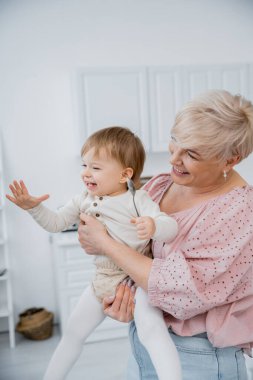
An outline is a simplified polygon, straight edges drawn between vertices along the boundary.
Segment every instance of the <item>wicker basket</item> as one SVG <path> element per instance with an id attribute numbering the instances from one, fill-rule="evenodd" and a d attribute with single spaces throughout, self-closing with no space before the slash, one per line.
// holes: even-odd
<path id="1" fill-rule="evenodd" d="M 19 315 L 20 320 L 16 327 L 16 331 L 20 332 L 27 338 L 33 340 L 41 340 L 46 339 L 52 336 L 53 326 L 53 319 L 54 315 L 50 312 L 43 308 L 29 308 Z"/>

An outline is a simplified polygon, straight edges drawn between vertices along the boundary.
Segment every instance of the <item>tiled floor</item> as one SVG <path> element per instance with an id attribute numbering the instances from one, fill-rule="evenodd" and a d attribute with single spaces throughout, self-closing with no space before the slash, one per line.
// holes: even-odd
<path id="1" fill-rule="evenodd" d="M 53 337 L 49 339 L 41 341 L 33 341 L 25 339 L 19 335 L 16 336 L 17 340 L 17 344 L 15 349 L 9 349 L 8 333 L 0 333 L 0 380 L 42 380 L 45 369 L 52 354 L 60 338 L 57 327 L 55 328 Z M 67 380 L 125 380 L 127 364 L 130 351 L 129 343 L 127 338 L 101 342 L 86 344 L 80 357 L 67 378 Z M 247 357 L 246 360 L 248 367 L 248 379 L 253 380 L 253 359 Z M 136 380 L 136 375 L 131 375 L 131 379 Z"/>
<path id="2" fill-rule="evenodd" d="M 17 334 L 17 344 L 15 349 L 9 349 L 8 333 L 0 333 L 0 380 L 42 380 L 43 375 L 48 362 L 60 338 L 57 328 L 54 328 L 54 336 L 49 339 L 41 341 L 33 341 L 25 339 Z M 80 357 L 67 378 L 69 380 L 124 380 L 130 348 L 128 338 L 118 339 L 96 343 L 92 343 L 86 344 Z"/>

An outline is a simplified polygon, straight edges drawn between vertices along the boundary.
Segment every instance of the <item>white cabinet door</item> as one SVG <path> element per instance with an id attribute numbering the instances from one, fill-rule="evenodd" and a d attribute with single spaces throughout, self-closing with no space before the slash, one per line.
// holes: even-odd
<path id="1" fill-rule="evenodd" d="M 183 91 L 182 72 L 182 68 L 178 67 L 154 67 L 149 69 L 149 93 L 150 121 L 151 127 L 150 131 L 151 141 L 151 152 L 163 152 L 168 150 L 170 131 L 173 125 L 177 111 L 180 109 L 184 102 Z"/>
<path id="2" fill-rule="evenodd" d="M 173 126 L 177 111 L 188 101 L 198 95 L 212 89 L 224 89 L 234 94 L 241 94 L 247 98 L 250 97 L 250 74 L 249 65 L 245 64 L 233 64 L 228 65 L 197 65 L 170 67 L 153 67 L 149 69 L 149 90 L 150 112 L 151 136 L 152 140 L 151 145 L 151 151 L 156 152 L 162 152 L 167 151 L 171 127 Z"/>
<path id="3" fill-rule="evenodd" d="M 195 66 L 186 66 L 184 69 L 184 92 L 185 102 L 191 99 L 200 94 L 212 89 L 223 89 L 228 91 L 234 94 L 241 94 L 248 98 L 249 92 L 249 70 L 248 65 L 244 64 L 231 64 L 229 65 L 215 65 L 207 66 L 209 65 Z"/>
<path id="4" fill-rule="evenodd" d="M 110 126 L 122 126 L 127 127 L 135 132 L 142 140 L 146 149 L 149 149 L 148 138 L 147 82 L 146 79 L 146 72 L 145 68 L 135 67 L 131 68 L 101 68 L 83 69 L 79 71 L 77 84 L 79 94 L 78 99 L 79 119 L 79 123 L 81 130 L 81 134 L 84 140 L 91 134 L 99 129 Z"/>
<path id="5" fill-rule="evenodd" d="M 69 317 L 85 288 L 90 285 L 94 275 L 95 267 L 93 263 L 94 259 L 92 256 L 85 254 L 78 241 L 76 232 L 66 232 L 64 233 L 56 234 L 52 236 L 54 265 L 56 284 L 56 293 L 59 310 L 60 326 L 62 332 L 65 330 Z M 95 330 L 87 340 L 89 342 L 117 338 L 122 337 L 126 337 L 128 333 L 128 328 L 127 324 L 121 323 L 107 317 Z"/>

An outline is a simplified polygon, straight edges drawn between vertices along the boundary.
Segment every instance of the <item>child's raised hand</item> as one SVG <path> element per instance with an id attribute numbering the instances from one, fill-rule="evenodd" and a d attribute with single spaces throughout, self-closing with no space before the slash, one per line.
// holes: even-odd
<path id="1" fill-rule="evenodd" d="M 156 228 L 155 223 L 153 218 L 147 216 L 143 216 L 143 217 L 132 218 L 130 222 L 136 225 L 137 233 L 138 238 L 141 239 L 145 240 L 146 239 L 151 239 L 155 232 Z"/>
<path id="2" fill-rule="evenodd" d="M 23 181 L 18 182 L 18 181 L 14 180 L 12 185 L 10 183 L 9 187 L 13 195 L 14 196 L 10 196 L 7 193 L 6 198 L 21 208 L 26 210 L 29 209 L 33 208 L 38 205 L 43 201 L 49 198 L 48 194 L 39 197 L 35 197 L 31 195 L 30 195 Z"/>

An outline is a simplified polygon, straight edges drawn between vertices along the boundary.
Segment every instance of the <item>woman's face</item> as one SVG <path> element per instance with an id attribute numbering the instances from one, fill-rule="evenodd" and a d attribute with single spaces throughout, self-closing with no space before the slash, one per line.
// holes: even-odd
<path id="1" fill-rule="evenodd" d="M 172 168 L 171 174 L 173 182 L 177 184 L 186 186 L 194 188 L 200 191 L 210 190 L 224 183 L 223 170 L 225 166 L 224 162 L 219 162 L 215 159 L 211 160 L 204 159 L 199 151 L 188 149 L 183 149 L 178 146 L 176 141 L 172 140 L 169 145 L 169 150 L 171 154 L 170 161 Z"/>

